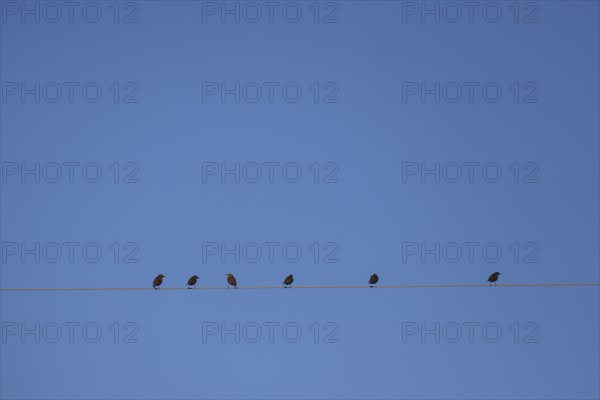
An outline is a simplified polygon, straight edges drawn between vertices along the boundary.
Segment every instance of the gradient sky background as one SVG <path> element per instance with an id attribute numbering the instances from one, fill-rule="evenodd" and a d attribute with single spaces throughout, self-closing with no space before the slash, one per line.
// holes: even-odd
<path id="1" fill-rule="evenodd" d="M 274 22 L 220 22 L 219 15 L 203 18 L 201 1 L 139 1 L 120 5 L 120 20 L 137 6 L 137 23 L 113 23 L 112 2 L 98 2 L 104 13 L 97 24 L 85 22 L 77 8 L 73 24 L 64 16 L 57 23 L 21 21 L 1 1 L 1 82 L 98 82 L 104 94 L 98 103 L 85 102 L 77 89 L 74 102 L 20 101 L 18 94 L 1 101 L 1 162 L 98 162 L 104 170 L 100 183 L 87 183 L 77 174 L 74 183 L 23 183 L 11 175 L 1 185 L 1 242 L 98 242 L 104 254 L 98 263 L 85 262 L 78 251 L 75 262 L 25 262 L 4 252 L 0 271 L 1 287 L 148 287 L 157 273 L 167 274 L 164 287 L 182 287 L 192 273 L 200 276 L 199 286 L 225 286 L 225 273 L 235 273 L 240 285 L 277 285 L 291 272 L 299 285 L 362 285 L 377 271 L 383 284 L 484 283 L 491 271 L 502 271 L 501 283 L 599 282 L 599 3 L 595 1 L 540 1 L 520 4 L 519 23 L 513 22 L 514 2 L 496 2 L 503 14 L 498 23 L 485 22 L 478 7 L 470 24 L 465 13 L 459 23 L 420 21 L 420 15 L 403 17 L 403 1 L 339 1 L 330 6 L 320 2 L 320 23 L 313 23 L 313 2 L 297 2 L 303 13 L 299 23 L 285 22 L 278 7 Z M 4 335 L 12 324 L 80 323 L 70 344 L 66 326 L 58 343 L 13 334 L 0 344 L 0 398 L 234 398 L 495 398 L 596 399 L 600 397 L 599 287 L 488 287 L 425 289 L 66 292 L 0 292 L 0 309 Z M 300 183 L 287 183 L 278 174 L 273 183 L 222 183 L 215 176 L 202 183 L 202 162 L 270 162 L 298 162 L 304 171 Z M 402 162 L 469 162 L 499 162 L 504 173 L 499 183 L 487 183 L 478 174 L 473 183 L 402 181 Z M 274 262 L 238 263 L 212 256 L 202 263 L 202 242 L 269 242 L 298 242 L 304 253 L 297 263 L 286 262 L 278 251 Z M 298 82 L 304 91 L 298 103 L 285 102 L 277 90 L 274 102 L 220 101 L 217 95 L 202 101 L 202 82 Z M 498 103 L 484 102 L 479 89 L 473 102 L 420 101 L 417 95 L 402 101 L 402 82 L 489 82 L 497 82 L 504 91 Z M 471 242 L 497 242 L 504 252 L 498 263 L 486 262 L 478 251 L 472 264 L 465 257 L 455 263 L 402 255 L 402 242 Z M 479 322 L 472 344 L 465 327 L 458 343 L 415 335 L 402 340 L 403 323 L 422 324 Z M 215 335 L 202 340 L 203 323 L 236 324 L 278 322 L 272 344 L 266 326 L 258 343 Z M 336 162 L 338 183 L 312 183 L 310 164 Z M 112 183 L 110 164 L 136 163 L 138 184 Z M 110 246 L 113 242 L 138 244 L 137 263 L 113 262 Z M 138 103 L 114 103 L 109 85 L 136 82 Z M 511 164 L 536 163 L 538 183 L 513 183 Z M 314 102 L 309 85 L 336 83 L 338 103 Z M 537 85 L 536 103 L 513 102 L 512 83 Z M 324 248 L 315 264 L 309 245 L 336 242 L 338 263 L 323 263 Z M 537 243 L 536 263 L 524 263 L 525 249 L 515 263 L 509 245 Z M 97 344 L 84 341 L 80 327 L 92 321 L 104 331 Z M 280 328 L 291 321 L 303 328 L 298 343 L 287 343 Z M 492 321 L 503 329 L 498 343 L 487 343 L 480 328 Z M 128 321 L 137 324 L 136 343 L 123 343 Z M 336 343 L 324 343 L 327 322 L 337 325 Z M 524 343 L 527 322 L 537 325 L 536 343 Z M 321 22 L 337 5 L 337 24 Z M 119 343 L 114 343 L 110 325 L 120 323 Z M 319 322 L 319 343 L 315 343 L 311 326 Z M 538 23 L 522 23 L 532 11 Z M 519 322 L 518 344 L 510 328 Z"/>

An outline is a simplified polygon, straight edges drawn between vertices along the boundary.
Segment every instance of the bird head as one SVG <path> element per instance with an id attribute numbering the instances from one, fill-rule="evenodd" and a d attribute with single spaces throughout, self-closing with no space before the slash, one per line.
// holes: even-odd
<path id="1" fill-rule="evenodd" d="M 199 277 L 197 275 L 193 275 L 192 278 L 198 279 Z"/>
<path id="2" fill-rule="evenodd" d="M 501 273 L 499 272 L 495 272 L 496 275 L 501 275 Z"/>
<path id="3" fill-rule="evenodd" d="M 226 274 L 227 277 L 231 277 L 234 275 L 230 274 Z"/>
<path id="4" fill-rule="evenodd" d="M 167 277 L 165 275 L 161 274 L 158 275 L 159 278 L 162 278 Z"/>

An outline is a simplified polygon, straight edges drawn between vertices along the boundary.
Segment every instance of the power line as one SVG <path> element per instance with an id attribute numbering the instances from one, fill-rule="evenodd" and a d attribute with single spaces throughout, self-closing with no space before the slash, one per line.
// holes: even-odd
<path id="1" fill-rule="evenodd" d="M 294 286 L 290 289 L 372 289 L 399 289 L 422 288 L 459 288 L 488 287 L 490 284 L 424 284 L 420 285 L 381 285 L 374 288 L 370 288 L 368 285 L 354 286 Z M 145 291 L 150 290 L 173 291 L 184 290 L 194 291 L 186 287 L 165 287 L 160 289 L 156 289 L 149 287 L 123 287 L 121 288 L 0 288 L 0 291 L 7 292 L 47 291 Z M 498 284 L 497 287 L 567 287 L 600 286 L 600 283 L 532 283 Z M 282 286 L 239 286 L 238 289 L 243 290 L 257 290 L 286 289 Z M 236 290 L 236 289 L 223 286 L 215 287 L 199 287 L 195 290 Z"/>

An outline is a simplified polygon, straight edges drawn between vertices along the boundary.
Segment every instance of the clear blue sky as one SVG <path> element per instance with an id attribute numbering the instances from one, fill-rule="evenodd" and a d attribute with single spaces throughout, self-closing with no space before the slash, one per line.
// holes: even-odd
<path id="1" fill-rule="evenodd" d="M 491 272 L 502 271 L 500 283 L 599 282 L 599 2 L 591 1 L 498 2 L 473 9 L 473 22 L 465 5 L 455 24 L 456 7 L 428 1 L 428 8 L 440 7 L 440 22 L 419 8 L 422 2 L 348 1 L 318 3 L 318 23 L 312 1 L 274 5 L 272 24 L 267 5 L 255 24 L 256 10 L 241 3 L 240 23 L 220 11 L 221 2 L 141 1 L 120 4 L 117 16 L 113 2 L 81 3 L 72 13 L 38 3 L 40 23 L 17 2 L 0 1 L 1 135 L 1 287 L 148 287 L 159 272 L 167 275 L 163 287 L 184 287 L 189 275 L 200 275 L 198 286 L 225 286 L 225 273 L 234 273 L 240 285 L 277 285 L 292 272 L 298 285 L 366 285 L 369 275 L 377 271 L 382 284 L 484 283 Z M 394 289 L 24 292 L 1 292 L 0 397 L 8 399 L 87 398 L 248 398 L 599 399 L 600 290 L 596 287 L 502 287 Z M 232 168 L 240 162 L 241 182 L 205 174 L 214 165 Z M 214 242 L 246 249 L 237 263 L 231 254 L 203 254 Z M 439 162 L 442 180 L 405 174 L 422 163 L 431 170 Z M 95 162 L 103 173 L 97 184 L 83 180 L 80 168 Z M 230 90 L 240 81 L 240 102 L 212 93 L 224 81 Z M 492 184 L 481 177 L 482 165 L 501 166 L 501 180 Z M 303 175 L 296 184 L 284 180 L 280 169 L 289 162 L 288 181 L 299 164 Z M 431 249 L 440 244 L 440 260 L 412 247 L 413 242 Z M 430 93 L 421 101 L 421 83 L 431 90 L 440 82 L 440 102 Z M 95 104 L 81 97 L 85 84 L 89 100 L 99 85 L 103 95 Z M 222 327 L 233 330 L 240 323 L 239 344 L 232 333 L 221 338 Z M 33 169 L 40 162 L 40 183 L 21 169 Z M 422 327 L 433 331 L 439 322 L 439 344 L 432 333 L 421 338 Z M 264 242 L 278 242 L 271 263 Z M 268 179 L 268 162 L 278 162 L 272 184 Z M 462 179 L 451 184 L 456 164 L 462 165 Z M 473 182 L 468 181 L 468 162 L 477 162 Z M 256 163 L 262 166 L 262 179 L 252 184 Z M 477 242 L 471 263 L 465 242 Z M 86 179 L 93 180 L 96 164 L 88 165 Z M 303 252 L 298 262 L 289 262 L 298 246 Z M 61 165 L 62 177 L 53 184 L 56 164 Z M 89 262 L 98 246 L 103 253 L 97 262 Z M 75 242 L 72 263 L 65 242 Z M 256 263 L 253 243 L 264 251 Z M 298 8 L 303 12 L 298 23 L 290 22 Z M 296 327 L 303 329 L 300 339 L 292 344 Z M 491 344 L 497 326 L 503 330 L 497 342 Z M 297 86 L 303 91 L 300 100 L 292 102 Z M 503 91 L 497 102 L 490 101 L 498 87 Z M 318 162 L 318 183 L 314 183 L 314 163 Z M 103 335 L 93 344 L 95 326 Z M 457 325 L 463 335 L 453 344 Z M 252 343 L 258 325 L 263 335 Z M 259 85 L 263 95 L 252 103 Z M 456 263 L 456 246 L 464 252 Z M 454 103 L 457 86 L 464 90 Z M 71 184 L 68 164 L 75 170 Z M 495 249 L 503 253 L 494 263 Z"/>

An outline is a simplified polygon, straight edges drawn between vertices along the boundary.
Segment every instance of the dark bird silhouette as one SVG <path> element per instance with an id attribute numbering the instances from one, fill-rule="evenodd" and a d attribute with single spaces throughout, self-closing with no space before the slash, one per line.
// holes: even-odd
<path id="1" fill-rule="evenodd" d="M 289 276 L 287 276 L 283 282 L 284 287 L 291 287 L 291 285 L 293 282 L 294 281 L 293 276 L 291 273 Z"/>
<path id="2" fill-rule="evenodd" d="M 163 282 L 163 278 L 167 276 L 164 276 L 166 275 L 160 274 L 154 278 L 153 283 L 153 288 L 155 289 L 159 289 L 159 287 Z"/>
<path id="3" fill-rule="evenodd" d="M 500 272 L 494 272 L 494 273 L 490 275 L 487 281 L 490 282 L 490 287 L 492 283 L 495 283 L 495 286 L 498 284 L 496 283 L 498 279 L 501 274 Z"/>
<path id="4" fill-rule="evenodd" d="M 195 290 L 196 288 L 195 286 L 199 277 L 197 275 L 193 275 L 193 276 L 189 278 L 187 283 L 188 287 L 188 289 L 191 289 L 192 285 L 193 286 Z"/>
<path id="5" fill-rule="evenodd" d="M 236 290 L 237 288 L 237 282 L 235 277 L 231 274 L 226 274 L 227 276 L 227 283 L 231 286 L 233 286 Z"/>
<path id="6" fill-rule="evenodd" d="M 379 280 L 379 278 L 377 274 L 374 274 L 370 276 L 369 283 L 370 287 L 376 286 Z"/>

